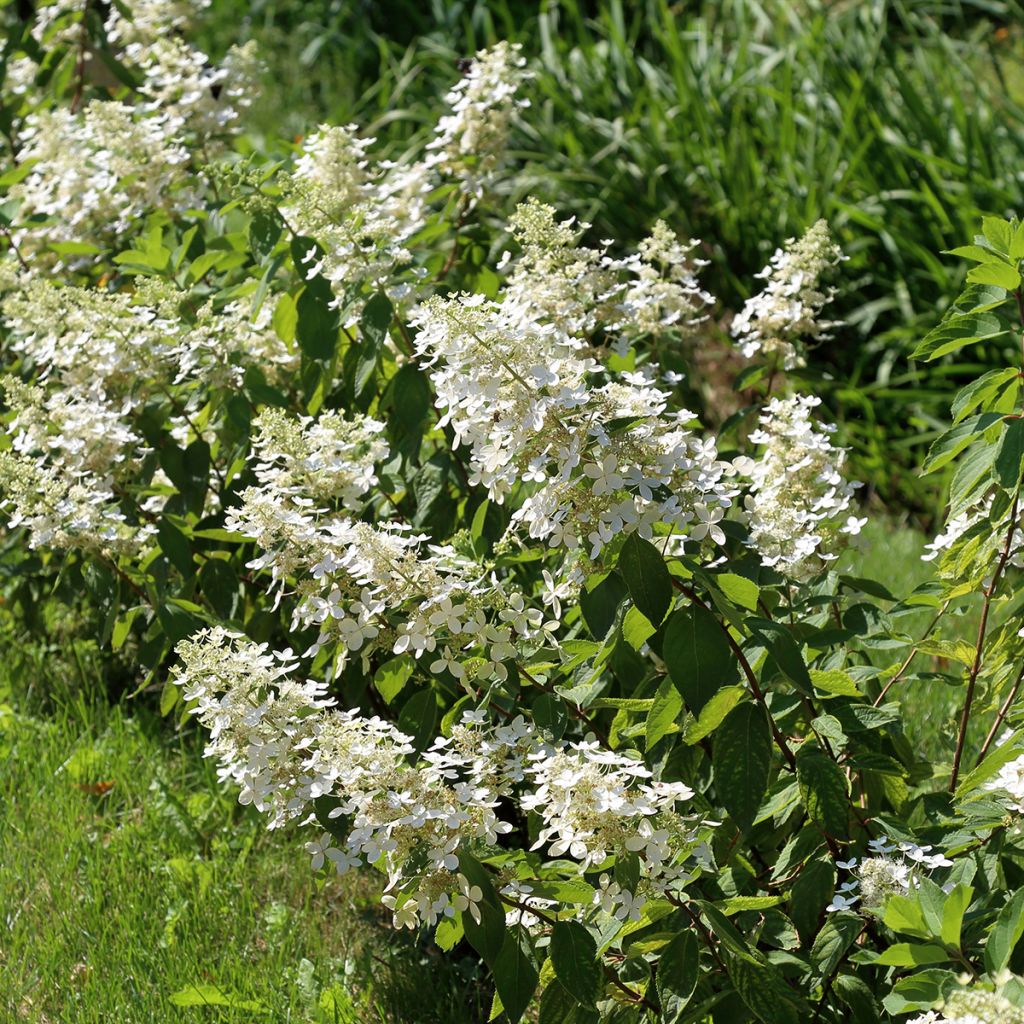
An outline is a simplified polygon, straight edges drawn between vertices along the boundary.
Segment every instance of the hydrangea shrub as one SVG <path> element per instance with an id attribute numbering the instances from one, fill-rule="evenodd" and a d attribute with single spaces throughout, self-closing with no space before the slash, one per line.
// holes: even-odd
<path id="1" fill-rule="evenodd" d="M 4 413 L 0 484 L 9 551 L 22 570 L 10 598 L 25 605 L 57 578 L 85 587 L 107 614 L 103 641 L 131 655 L 182 728 L 203 727 L 222 779 L 278 829 L 298 829 L 315 872 L 373 871 L 395 926 L 428 930 L 441 948 L 472 947 L 494 976 L 494 1017 L 542 1021 L 1013 1021 L 1022 1015 L 1024 740 L 1017 701 L 1023 677 L 1021 486 L 1024 442 L 1019 363 L 988 373 L 952 397 L 952 427 L 933 444 L 924 471 L 952 470 L 947 525 L 925 553 L 936 575 L 909 595 L 841 571 L 842 548 L 865 524 L 834 428 L 822 419 L 804 354 L 840 326 L 823 318 L 843 260 L 822 222 L 775 252 L 730 328 L 746 367 L 737 383 L 745 408 L 713 434 L 685 407 L 687 352 L 722 335 L 726 317 L 700 283 L 701 247 L 658 222 L 636 247 L 601 239 L 534 199 L 512 204 L 517 172 L 506 148 L 517 118 L 528 116 L 530 72 L 517 48 L 499 43 L 454 72 L 429 139 L 394 161 L 356 126 L 325 126 L 298 144 L 242 156 L 246 85 L 259 55 L 242 48 L 217 67 L 186 41 L 192 4 L 154 0 L 104 8 L 60 0 L 24 23 L 7 7 L 4 100 L 11 124 L 0 271 Z M 958 256 L 974 261 L 965 290 L 917 350 L 920 360 L 1022 334 L 1024 225 L 992 218 Z M 911 685 L 960 687 L 963 712 L 949 728 L 947 763 L 928 764 L 907 738 L 900 698 Z M 965 639 L 953 611 L 969 602 L 981 609 L 977 634 Z"/>

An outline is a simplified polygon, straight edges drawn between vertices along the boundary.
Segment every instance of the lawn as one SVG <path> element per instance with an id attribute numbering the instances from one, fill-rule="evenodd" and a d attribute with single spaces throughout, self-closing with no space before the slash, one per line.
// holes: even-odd
<path id="1" fill-rule="evenodd" d="M 477 984 L 473 962 L 449 956 L 384 922 L 371 890 L 375 881 L 357 874 L 326 880 L 313 874 L 298 837 L 268 834 L 258 816 L 237 804 L 234 794 L 218 783 L 213 766 L 203 761 L 196 729 L 176 735 L 146 710 L 145 700 L 111 706 L 91 703 L 83 692 L 42 716 L 26 713 L 4 683 L 0 685 L 0 903 L 5 920 L 0 939 L 0 1020 L 38 1024 L 164 1024 L 168 1021 L 238 1022 L 260 1020 L 316 1024 L 419 1021 L 458 1024 L 482 1019 L 481 1001 L 489 997 Z"/>

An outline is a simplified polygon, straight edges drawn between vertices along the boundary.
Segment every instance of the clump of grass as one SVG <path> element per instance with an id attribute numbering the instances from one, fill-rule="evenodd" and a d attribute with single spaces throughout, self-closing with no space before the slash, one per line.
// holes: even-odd
<path id="1" fill-rule="evenodd" d="M 398 936 L 381 920 L 375 895 L 379 880 L 359 874 L 323 881 L 309 871 L 299 836 L 267 835 L 262 822 L 225 792 L 191 733 L 168 740 L 164 724 L 118 706 L 93 705 L 81 693 L 44 719 L 27 715 L 0 698 L 0 864 L 0 908 L 0 1019 L 14 1022 L 95 1024 L 182 1021 L 252 1022 L 260 1020 L 316 1024 L 362 1024 L 366 1022 L 473 1022 L 486 1019 L 487 998 L 471 960 L 445 957 L 406 933 Z"/>

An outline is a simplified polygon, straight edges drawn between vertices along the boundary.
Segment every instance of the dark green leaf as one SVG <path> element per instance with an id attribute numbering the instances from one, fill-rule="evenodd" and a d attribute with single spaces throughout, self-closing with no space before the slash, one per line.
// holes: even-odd
<path id="1" fill-rule="evenodd" d="M 692 713 L 697 717 L 705 705 L 720 688 L 737 682 L 739 678 L 738 661 L 725 636 L 722 627 L 712 613 L 697 604 L 675 610 L 666 625 L 662 653 L 671 679 L 681 693 Z"/>
<path id="2" fill-rule="evenodd" d="M 719 727 L 714 738 L 714 759 L 715 789 L 719 801 L 743 831 L 749 830 L 767 789 L 771 759 L 771 732 L 765 712 L 759 705 L 748 702 L 740 704 L 732 710 Z"/>
<path id="3" fill-rule="evenodd" d="M 657 969 L 657 988 L 664 1024 L 674 1024 L 679 1020 L 695 989 L 699 973 L 699 949 L 696 937 L 692 931 L 686 930 L 676 935 L 662 950 Z"/>
<path id="4" fill-rule="evenodd" d="M 573 921 L 558 922 L 552 931 L 549 951 L 556 976 L 569 993 L 579 1002 L 587 1006 L 594 1006 L 601 993 L 602 985 L 602 973 L 597 945 L 592 935 L 583 925 Z"/>
<path id="5" fill-rule="evenodd" d="M 654 626 L 660 625 L 671 603 L 673 589 L 671 579 L 663 556 L 654 545 L 634 533 L 626 539 L 619 557 L 618 567 L 625 581 L 634 604 Z"/>
<path id="6" fill-rule="evenodd" d="M 997 482 L 1004 488 L 1012 493 L 1016 490 L 1021 478 L 1022 463 L 1024 465 L 1024 418 L 1011 418 L 1006 421 L 1004 429 L 997 446 L 994 464 L 994 475 Z"/>
<path id="7" fill-rule="evenodd" d="M 842 768 L 818 746 L 806 741 L 796 753 L 798 782 L 802 801 L 809 816 L 833 837 L 845 838 L 848 830 L 849 803 L 847 778 Z"/>
<path id="8" fill-rule="evenodd" d="M 504 944 L 493 966 L 495 985 L 510 1024 L 516 1024 L 521 1019 L 533 996 L 538 980 L 538 974 L 528 951 L 528 940 L 518 927 L 506 933 Z"/>

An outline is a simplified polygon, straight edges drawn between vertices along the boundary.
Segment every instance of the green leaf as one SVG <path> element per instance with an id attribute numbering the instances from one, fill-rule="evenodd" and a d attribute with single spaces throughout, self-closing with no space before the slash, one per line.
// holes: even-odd
<path id="1" fill-rule="evenodd" d="M 983 413 L 972 417 L 958 424 L 942 435 L 933 443 L 922 465 L 922 473 L 928 473 L 938 470 L 950 462 L 976 438 L 1004 418 L 998 413 Z"/>
<path id="2" fill-rule="evenodd" d="M 860 933 L 863 923 L 858 915 L 844 913 L 834 913 L 829 915 L 824 925 L 815 938 L 810 953 L 810 958 L 815 967 L 818 978 L 823 979 L 829 977 L 844 955 Z"/>
<path id="3" fill-rule="evenodd" d="M 693 931 L 685 930 L 676 935 L 662 951 L 658 964 L 656 983 L 661 1009 L 661 1020 L 666 1024 L 675 1024 L 680 1018 L 695 990 L 699 974 L 699 946 Z"/>
<path id="4" fill-rule="evenodd" d="M 810 669 L 809 673 L 813 685 L 816 689 L 835 696 L 863 697 L 862 693 L 848 674 L 840 670 L 820 670 Z"/>
<path id="5" fill-rule="evenodd" d="M 308 282 L 299 295 L 296 304 L 296 321 L 295 336 L 301 349 L 309 358 L 327 362 L 333 358 L 337 346 L 340 318 L 338 310 L 333 308 L 334 296 L 329 283 L 321 275 L 316 275 Z"/>
<path id="6" fill-rule="evenodd" d="M 954 399 L 951 409 L 954 423 L 958 422 L 980 405 L 984 404 L 1009 383 L 1016 380 L 1019 372 L 1015 366 L 989 371 L 960 390 Z"/>
<path id="7" fill-rule="evenodd" d="M 943 250 L 944 254 L 954 255 L 963 259 L 969 259 L 979 263 L 984 263 L 992 261 L 994 254 L 992 250 L 978 245 L 967 245 L 948 250 Z"/>
<path id="8" fill-rule="evenodd" d="M 622 635 L 634 650 L 639 651 L 651 636 L 656 632 L 656 628 L 650 622 L 636 607 L 630 607 L 625 615 L 622 624 Z"/>
<path id="9" fill-rule="evenodd" d="M 944 944 L 948 947 L 956 949 L 960 948 L 962 921 L 973 896 L 973 888 L 960 882 L 947 894 L 942 911 L 940 936 Z"/>
<path id="10" fill-rule="evenodd" d="M 209 558 L 203 565 L 199 574 L 199 583 L 200 591 L 204 595 L 218 617 L 224 620 L 232 620 L 237 618 L 242 599 L 240 592 L 238 575 L 229 563 L 220 558 Z"/>
<path id="11" fill-rule="evenodd" d="M 592 636 L 597 640 L 603 640 L 611 629 L 615 621 L 619 605 L 629 591 L 618 573 L 612 572 L 591 589 L 581 591 L 579 597 L 580 608 L 585 622 Z"/>
<path id="12" fill-rule="evenodd" d="M 1001 217 L 987 216 L 982 218 L 982 233 L 988 242 L 997 253 L 1008 254 L 1013 240 L 1013 232 L 1010 222 Z"/>
<path id="13" fill-rule="evenodd" d="M 169 1000 L 173 1005 L 181 1007 L 204 1006 L 221 1006 L 255 1012 L 265 1012 L 268 1008 L 258 1001 L 246 999 L 237 994 L 228 992 L 213 984 L 191 984 L 169 996 Z"/>
<path id="14" fill-rule="evenodd" d="M 1024 418 L 1013 418 L 1007 420 L 996 449 L 994 464 L 994 475 L 997 482 L 1005 489 L 1013 493 L 1021 480 L 1021 471 L 1024 464 Z"/>
<path id="15" fill-rule="evenodd" d="M 750 702 L 740 704 L 732 710 L 718 729 L 714 739 L 713 758 L 715 778 L 715 790 L 719 801 L 742 830 L 749 831 L 767 789 L 771 757 L 771 732 L 765 712 L 760 706 Z"/>
<path id="16" fill-rule="evenodd" d="M 874 962 L 878 965 L 908 967 L 947 962 L 950 958 L 946 951 L 940 946 L 933 944 L 896 943 L 885 950 Z"/>
<path id="17" fill-rule="evenodd" d="M 579 1002 L 587 1006 L 595 1006 L 602 989 L 602 973 L 597 945 L 592 935 L 583 925 L 572 920 L 555 924 L 551 935 L 549 952 L 556 976 L 569 993 Z"/>
<path id="18" fill-rule="evenodd" d="M 786 627 L 779 623 L 757 618 L 749 618 L 748 625 L 760 634 L 780 670 L 800 691 L 808 695 L 813 695 L 812 681 L 801 651 L 801 647 Z"/>
<path id="19" fill-rule="evenodd" d="M 982 440 L 973 443 L 959 460 L 950 485 L 949 504 L 949 518 L 953 517 L 976 502 L 992 485 L 992 476 L 991 472 L 997 451 L 996 447 Z"/>
<path id="20" fill-rule="evenodd" d="M 701 710 L 697 720 L 688 725 L 683 734 L 683 742 L 689 745 L 695 744 L 718 728 L 722 721 L 747 694 L 747 690 L 740 686 L 729 686 L 721 689 L 713 695 Z"/>
<path id="21" fill-rule="evenodd" d="M 449 953 L 464 936 L 464 932 L 461 920 L 461 915 L 451 918 L 442 917 L 435 931 L 434 939 L 439 948 Z"/>
<path id="22" fill-rule="evenodd" d="M 553 980 L 545 989 L 541 997 L 538 1010 L 537 1024 L 576 1024 L 579 1004 L 558 980 Z"/>
<path id="23" fill-rule="evenodd" d="M 532 998 L 538 982 L 538 974 L 528 953 L 528 940 L 518 927 L 506 933 L 504 944 L 493 966 L 493 974 L 497 992 L 510 1024 L 516 1024 L 522 1017 Z"/>
<path id="24" fill-rule="evenodd" d="M 380 351 L 386 340 L 389 326 L 393 316 L 393 307 L 391 302 L 384 292 L 377 292 L 365 305 L 359 324 L 360 338 L 363 343 L 369 343 L 375 351 Z"/>
<path id="25" fill-rule="evenodd" d="M 749 611 L 756 611 L 760 590 L 756 583 L 742 576 L 731 573 L 724 573 L 713 577 L 715 583 L 726 597 L 735 604 Z"/>
<path id="26" fill-rule="evenodd" d="M 792 886 L 789 915 L 805 944 L 817 932 L 819 920 L 834 894 L 836 882 L 836 869 L 832 860 L 818 859 L 808 862 L 800 873 Z"/>
<path id="27" fill-rule="evenodd" d="M 739 664 L 718 621 L 711 612 L 697 604 L 689 607 L 677 609 L 668 620 L 665 630 L 662 652 L 671 680 L 678 688 L 692 713 L 698 716 L 705 705 L 720 688 L 737 682 L 739 678 Z"/>
<path id="28" fill-rule="evenodd" d="M 188 538 L 165 516 L 160 521 L 157 531 L 157 536 L 159 547 L 171 564 L 175 566 L 184 579 L 190 579 L 196 573 L 191 549 Z"/>
<path id="29" fill-rule="evenodd" d="M 682 699 L 679 692 L 670 679 L 664 679 L 659 687 L 646 721 L 646 748 L 649 752 L 659 740 L 672 733 L 678 731 L 679 721 L 683 714 Z"/>
<path id="30" fill-rule="evenodd" d="M 1012 955 L 1024 931 L 1024 887 L 1016 890 L 1010 899 L 1000 910 L 995 922 L 988 933 L 984 953 L 986 971 L 993 976 L 1008 966 Z"/>
<path id="31" fill-rule="evenodd" d="M 845 838 L 848 830 L 849 801 L 848 796 L 848 781 L 842 768 L 815 744 L 806 742 L 796 752 L 797 776 L 802 801 L 810 818 L 822 827 L 832 837 Z"/>
<path id="32" fill-rule="evenodd" d="M 170 714 L 181 698 L 181 689 L 171 679 L 167 679 L 162 688 L 159 707 L 161 716 L 165 717 Z"/>
<path id="33" fill-rule="evenodd" d="M 1014 267 L 1002 261 L 995 261 L 981 264 L 969 270 L 967 276 L 967 280 L 972 283 L 995 285 L 1010 291 L 1017 289 L 1021 282 L 1020 275 Z"/>
<path id="34" fill-rule="evenodd" d="M 776 968 L 769 964 L 742 957 L 727 957 L 727 962 L 729 977 L 744 1003 L 758 1019 L 766 1024 L 798 1024 L 809 1019 L 806 1007 L 786 984 Z"/>
<path id="35" fill-rule="evenodd" d="M 626 539 L 619 557 L 618 567 L 625 581 L 632 601 L 642 614 L 656 627 L 662 622 L 671 603 L 673 590 L 671 578 L 663 556 L 654 545 L 640 537 L 637 533 L 632 533 Z"/>
<path id="36" fill-rule="evenodd" d="M 931 361 L 966 346 L 993 339 L 1007 333 L 996 316 L 988 312 L 972 312 L 947 317 L 928 333 L 912 353 L 913 358 Z"/>
<path id="37" fill-rule="evenodd" d="M 414 665 L 412 659 L 405 655 L 400 655 L 390 659 L 382 664 L 375 672 L 373 678 L 374 685 L 387 704 L 391 703 L 402 690 L 412 674 Z"/>
<path id="38" fill-rule="evenodd" d="M 746 911 L 767 909 L 783 903 L 783 896 L 736 896 L 721 900 L 718 904 L 718 909 L 727 916 Z"/>
<path id="39" fill-rule="evenodd" d="M 937 1005 L 958 986 L 956 974 L 952 971 L 935 969 L 926 969 L 898 981 L 891 992 L 881 1001 L 887 1012 L 894 1015 L 929 1009 Z"/>
<path id="40" fill-rule="evenodd" d="M 885 906 L 883 921 L 892 930 L 919 938 L 930 938 L 932 933 L 926 922 L 920 905 L 916 900 L 898 894 L 890 897 Z"/>
<path id="41" fill-rule="evenodd" d="M 277 300 L 271 322 L 273 329 L 280 339 L 289 345 L 295 340 L 298 318 L 297 304 L 290 294 L 284 292 Z"/>

